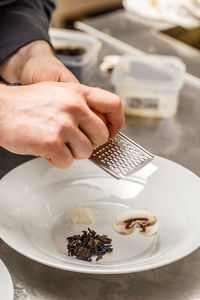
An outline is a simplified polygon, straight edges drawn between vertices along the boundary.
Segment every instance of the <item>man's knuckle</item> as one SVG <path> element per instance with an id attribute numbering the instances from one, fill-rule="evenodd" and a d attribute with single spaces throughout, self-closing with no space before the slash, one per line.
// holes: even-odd
<path id="1" fill-rule="evenodd" d="M 79 94 L 83 93 L 83 88 L 81 84 L 77 83 L 70 83 L 72 84 L 69 83 L 68 87 L 70 87 L 71 91 L 76 92 L 74 93 L 79 93 Z"/>
<path id="2" fill-rule="evenodd" d="M 76 102 L 70 103 L 70 105 L 68 107 L 68 111 L 73 114 L 77 114 L 82 112 L 82 110 L 81 103 L 77 101 Z"/>
<path id="3" fill-rule="evenodd" d="M 60 120 L 58 124 L 57 125 L 57 134 L 60 138 L 65 132 L 70 130 L 71 132 L 72 125 L 68 120 L 68 122 L 64 120 Z"/>

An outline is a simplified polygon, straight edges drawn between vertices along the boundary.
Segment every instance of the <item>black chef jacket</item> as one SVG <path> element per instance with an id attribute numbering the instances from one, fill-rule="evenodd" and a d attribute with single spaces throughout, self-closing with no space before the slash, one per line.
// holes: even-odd
<path id="1" fill-rule="evenodd" d="M 52 12 L 55 7 L 55 0 L 0 0 L 0 62 L 7 58 L 7 57 L 26 44 L 36 40 L 44 40 L 49 42 L 48 28 Z"/>

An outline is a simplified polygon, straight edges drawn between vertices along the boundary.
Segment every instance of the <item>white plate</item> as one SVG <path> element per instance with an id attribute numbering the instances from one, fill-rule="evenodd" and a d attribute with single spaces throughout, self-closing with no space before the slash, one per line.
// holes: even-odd
<path id="1" fill-rule="evenodd" d="M 200 179 L 190 171 L 168 160 L 157 157 L 153 162 L 126 180 L 116 180 L 87 160 L 77 161 L 68 170 L 59 170 L 51 166 L 44 160 L 40 158 L 28 162 L 18 167 L 6 175 L 0 182 L 0 235 L 6 243 L 19 252 L 32 259 L 47 265 L 67 270 L 89 273 L 123 273 L 134 272 L 151 269 L 171 263 L 187 255 L 199 247 L 200 243 L 200 220 L 199 216 L 200 206 Z M 96 210 L 96 224 L 89 226 L 100 234 L 108 234 L 113 240 L 114 251 L 104 256 L 102 260 L 89 263 L 67 256 L 66 245 L 66 237 L 81 231 L 83 226 L 70 226 L 65 219 L 66 210 L 78 204 L 82 204 Z M 134 208 L 149 209 L 157 215 L 159 222 L 159 231 L 156 236 L 147 238 L 136 233 L 126 236 L 116 233 L 112 227 L 114 219 L 123 211 Z"/>
<path id="2" fill-rule="evenodd" d="M 13 300 L 14 298 L 14 292 L 13 283 L 10 274 L 7 269 L 3 262 L 0 259 L 0 299 L 5 300 Z"/>

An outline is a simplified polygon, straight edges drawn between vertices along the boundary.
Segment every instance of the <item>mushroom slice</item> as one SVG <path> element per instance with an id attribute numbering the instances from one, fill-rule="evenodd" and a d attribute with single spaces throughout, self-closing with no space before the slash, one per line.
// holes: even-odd
<path id="1" fill-rule="evenodd" d="M 124 212 L 116 218 L 114 226 L 114 229 L 118 232 L 122 234 L 129 234 L 133 232 L 136 228 L 139 228 L 139 233 L 145 236 L 151 236 L 155 234 L 158 230 L 158 225 L 156 216 L 150 211 L 148 210 L 129 210 L 131 211 L 126 211 Z"/>

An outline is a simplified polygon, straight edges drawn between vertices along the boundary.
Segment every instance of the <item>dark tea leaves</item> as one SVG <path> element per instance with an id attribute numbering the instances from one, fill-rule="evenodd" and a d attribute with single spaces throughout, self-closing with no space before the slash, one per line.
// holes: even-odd
<path id="1" fill-rule="evenodd" d="M 97 261 L 103 257 L 106 253 L 114 251 L 111 244 L 112 240 L 106 235 L 100 235 L 95 232 L 95 231 L 88 228 L 88 231 L 82 231 L 82 234 L 75 235 L 73 236 L 67 237 L 68 245 L 67 244 L 68 254 L 70 256 L 76 256 L 77 259 L 84 260 L 90 262 L 92 261 L 92 256 L 96 256 L 96 261 Z"/>

